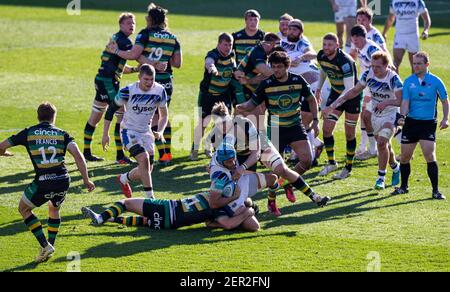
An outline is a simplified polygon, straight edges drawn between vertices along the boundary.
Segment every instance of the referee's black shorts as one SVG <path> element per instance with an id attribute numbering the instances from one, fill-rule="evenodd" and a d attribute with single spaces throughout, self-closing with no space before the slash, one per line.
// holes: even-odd
<path id="1" fill-rule="evenodd" d="M 436 142 L 436 138 L 437 120 L 417 120 L 409 118 L 405 118 L 405 123 L 402 130 L 402 135 L 401 144 L 409 144 L 416 143 L 422 140 Z"/>

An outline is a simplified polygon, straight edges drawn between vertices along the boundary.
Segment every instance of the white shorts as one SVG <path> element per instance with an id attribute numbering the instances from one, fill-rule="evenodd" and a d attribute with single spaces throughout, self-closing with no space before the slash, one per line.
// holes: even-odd
<path id="1" fill-rule="evenodd" d="M 373 113 L 373 111 L 372 100 L 368 101 L 370 102 L 365 103 L 365 111 L 367 111 L 371 113 Z"/>
<path id="2" fill-rule="evenodd" d="M 122 129 L 121 132 L 122 141 L 125 148 L 133 155 L 133 153 L 131 153 L 131 149 L 135 146 L 139 146 L 141 147 L 150 154 L 154 154 L 154 138 L 153 134 L 149 132 L 143 133 L 138 132 L 131 130 L 126 129 Z"/>
<path id="3" fill-rule="evenodd" d="M 351 7 L 340 7 L 338 11 L 336 12 L 335 13 L 335 22 L 338 23 L 343 23 L 345 18 L 350 17 L 356 17 L 357 8 L 353 6 L 354 7 L 350 6 Z"/>
<path id="4" fill-rule="evenodd" d="M 420 51 L 419 35 L 418 37 L 418 35 L 413 33 L 414 34 L 395 34 L 394 43 L 394 49 L 402 49 L 406 50 L 410 53 L 416 53 Z"/>
<path id="5" fill-rule="evenodd" d="M 328 101 L 328 99 L 331 93 L 331 86 L 329 82 L 328 78 L 327 78 L 321 90 L 321 100 L 320 109 L 325 109 Z M 315 87 L 317 88 L 317 84 Z"/>
<path id="6" fill-rule="evenodd" d="M 381 116 L 377 116 L 373 114 L 371 119 L 372 125 L 374 131 L 374 135 L 377 136 L 384 127 L 383 126 L 387 123 L 394 125 L 397 117 L 397 112 L 393 112 L 386 115 Z"/>

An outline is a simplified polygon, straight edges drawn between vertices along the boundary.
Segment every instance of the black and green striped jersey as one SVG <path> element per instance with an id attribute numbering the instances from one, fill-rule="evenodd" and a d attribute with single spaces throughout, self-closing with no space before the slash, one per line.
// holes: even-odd
<path id="1" fill-rule="evenodd" d="M 120 58 L 119 56 L 106 52 L 108 51 L 103 51 L 101 58 L 101 66 L 98 71 L 98 77 L 111 78 L 120 81 L 123 73 L 124 68 L 126 64 L 126 59 Z M 119 50 L 127 51 L 132 48 L 132 41 L 121 31 L 117 32 L 110 38 L 117 43 Z"/>
<path id="2" fill-rule="evenodd" d="M 214 60 L 214 63 L 219 73 L 218 77 L 212 74 L 205 68 L 204 77 L 200 84 L 200 90 L 205 93 L 213 95 L 221 95 L 227 92 L 233 76 L 233 72 L 236 67 L 234 51 L 229 56 L 224 56 L 216 49 L 209 51 L 205 59 L 209 58 Z"/>
<path id="3" fill-rule="evenodd" d="M 219 215 L 218 211 L 210 207 L 209 202 L 209 193 L 200 193 L 188 198 L 177 200 L 169 200 L 147 199 L 145 200 L 143 209 L 144 215 L 148 220 L 148 226 L 153 229 L 176 229 L 182 227 L 204 222 L 216 219 Z"/>
<path id="4" fill-rule="evenodd" d="M 237 69 L 244 72 L 247 78 L 252 78 L 258 75 L 256 67 L 261 64 L 267 64 L 268 56 L 265 51 L 262 45 L 260 44 L 251 49 L 239 64 Z M 257 85 L 246 84 L 245 86 L 253 92 L 256 92 Z"/>
<path id="5" fill-rule="evenodd" d="M 34 167 L 37 177 L 44 175 L 63 175 L 67 174 L 67 170 L 65 166 L 65 155 L 68 145 L 75 140 L 66 132 L 48 123 L 45 122 L 25 129 L 20 132 L 19 133 L 8 138 L 9 143 L 13 146 L 21 145 L 26 147 Z"/>
<path id="6" fill-rule="evenodd" d="M 318 52 L 317 59 L 322 69 L 327 75 L 333 90 L 340 94 L 345 90 L 344 82 L 344 78 L 350 77 L 354 79 L 355 86 L 358 81 L 357 71 L 355 62 L 351 56 L 345 53 L 340 49 L 338 49 L 336 56 L 331 60 L 324 54 L 323 50 Z"/>
<path id="7" fill-rule="evenodd" d="M 257 45 L 262 41 L 263 41 L 265 33 L 261 30 L 258 29 L 257 33 L 256 34 L 252 36 L 248 36 L 244 28 L 240 31 L 236 32 L 232 34 L 234 40 L 233 47 L 234 52 L 235 50 L 236 58 L 236 62 L 240 64 L 241 61 L 247 54 L 251 49 Z"/>
<path id="8" fill-rule="evenodd" d="M 136 38 L 136 44 L 144 48 L 143 55 L 151 61 L 168 62 L 167 69 L 163 72 L 157 72 L 155 81 L 162 83 L 166 82 L 171 79 L 172 75 L 172 69 L 170 64 L 170 60 L 175 53 L 181 52 L 181 48 L 176 36 L 171 33 L 170 32 L 160 28 L 146 28 L 141 31 Z"/>
<path id="9" fill-rule="evenodd" d="M 290 127 L 294 126 L 301 125 L 301 117 L 300 112 L 301 108 L 302 96 L 305 101 L 309 98 L 314 98 L 309 85 L 301 76 L 290 73 L 289 72 L 287 81 L 281 82 L 272 75 L 270 78 L 261 82 L 254 96 L 252 97 L 252 101 L 256 106 L 264 102 L 269 112 L 268 122 L 268 126 Z"/>

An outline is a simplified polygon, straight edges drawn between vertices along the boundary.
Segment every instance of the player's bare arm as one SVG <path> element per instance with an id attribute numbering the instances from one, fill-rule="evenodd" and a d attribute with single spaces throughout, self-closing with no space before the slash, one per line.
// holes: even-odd
<path id="1" fill-rule="evenodd" d="M 395 14 L 390 13 L 387 18 L 382 35 L 385 40 L 387 40 L 386 36 L 389 30 L 393 25 L 396 17 L 395 18 Z"/>
<path id="2" fill-rule="evenodd" d="M 0 142 L 0 156 L 12 156 L 14 155 L 10 152 L 5 149 L 7 149 L 11 147 L 12 147 L 8 140 L 4 140 L 1 144 Z"/>
<path id="3" fill-rule="evenodd" d="M 449 100 L 447 99 L 443 100 L 441 100 L 442 102 L 443 114 L 443 118 L 440 124 L 440 130 L 441 130 L 445 129 L 449 127 Z"/>
<path id="4" fill-rule="evenodd" d="M 223 216 L 216 219 L 216 221 L 220 226 L 222 228 L 226 230 L 230 230 L 234 229 L 238 227 L 247 219 L 251 217 L 255 214 L 253 209 L 242 206 L 237 211 L 235 216 L 231 217 Z"/>
<path id="5" fill-rule="evenodd" d="M 235 193 L 231 196 L 230 197 L 226 197 L 222 196 L 222 193 L 211 190 L 210 195 L 209 204 L 211 208 L 216 209 L 221 208 L 225 206 L 239 198 L 240 194 L 240 191 L 238 187 L 236 187 Z"/>
<path id="6" fill-rule="evenodd" d="M 326 116 L 338 107 L 340 106 L 349 100 L 355 98 L 364 90 L 364 86 L 358 83 L 352 88 L 348 91 L 342 95 L 328 107 L 323 110 L 323 115 Z"/>
<path id="7" fill-rule="evenodd" d="M 167 107 L 159 107 L 159 113 L 158 128 L 157 132 L 154 132 L 155 138 L 164 141 L 164 136 L 163 134 L 166 127 L 168 123 L 169 116 L 168 109 Z"/>
<path id="8" fill-rule="evenodd" d="M 173 54 L 170 60 L 170 63 L 172 67 L 177 68 L 181 68 L 182 64 L 182 55 L 181 51 Z"/>
<path id="9" fill-rule="evenodd" d="M 429 37 L 429 30 L 431 27 L 431 18 L 427 9 L 425 12 L 421 14 L 421 18 L 423 19 L 424 25 L 424 29 L 421 36 L 422 39 L 425 40 Z"/>
<path id="10" fill-rule="evenodd" d="M 108 52 L 112 54 L 114 54 L 124 59 L 129 60 L 137 60 L 142 53 L 143 53 L 144 49 L 143 47 L 138 45 L 134 45 L 131 50 L 127 51 L 123 51 L 119 49 L 117 42 L 111 40 L 109 44 L 107 45 L 106 50 Z"/>
<path id="11" fill-rule="evenodd" d="M 249 113 L 250 113 L 255 110 L 257 106 L 250 100 L 246 102 L 238 105 L 236 107 L 236 113 L 239 114 L 245 115 Z"/>

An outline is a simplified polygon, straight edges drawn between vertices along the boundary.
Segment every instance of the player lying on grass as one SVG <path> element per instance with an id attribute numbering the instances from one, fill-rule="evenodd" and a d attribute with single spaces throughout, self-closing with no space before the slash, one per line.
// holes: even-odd
<path id="1" fill-rule="evenodd" d="M 248 119 L 241 116 L 231 116 L 225 104 L 221 103 L 217 103 L 214 107 L 212 112 L 215 126 L 208 139 L 215 145 L 220 145 L 221 141 L 226 141 L 234 146 L 237 152 L 237 159 L 239 163 L 233 173 L 233 177 L 236 181 L 247 170 L 256 172 L 258 160 L 280 178 L 280 185 L 285 188 L 287 198 L 292 202 L 296 201 L 292 187 L 287 187 L 291 184 L 295 188 L 303 193 L 307 196 L 320 207 L 325 206 L 331 198 L 327 197 L 322 197 L 314 192 L 297 172 L 290 170 L 276 149 L 264 133 L 258 133 L 253 123 Z M 268 205 L 269 212 L 277 216 L 282 214 L 276 206 L 276 196 L 275 192 L 269 192 Z"/>
<path id="2" fill-rule="evenodd" d="M 174 229 L 204 222 L 209 228 L 222 228 L 228 230 L 239 228 L 246 231 L 258 231 L 260 227 L 254 211 L 252 202 L 249 197 L 265 187 L 276 183 L 276 178 L 273 174 L 245 174 L 241 179 L 241 183 L 236 183 L 223 178 L 216 180 L 210 192 L 203 192 L 190 197 L 178 200 L 161 200 L 137 198 L 121 200 L 117 202 L 100 214 L 97 214 L 87 207 L 82 208 L 83 214 L 92 220 L 93 225 L 101 225 L 108 221 L 129 226 L 147 226 L 154 230 L 165 229 Z M 120 216 L 126 212 L 132 212 L 139 216 Z M 234 164 L 229 159 L 225 164 Z"/>
<path id="3" fill-rule="evenodd" d="M 193 197 L 177 200 L 131 199 L 119 201 L 99 215 L 87 207 L 83 207 L 82 211 L 85 216 L 91 219 L 94 225 L 100 225 L 106 222 L 113 222 L 130 226 L 148 226 L 152 229 L 174 229 L 199 223 L 205 222 L 208 227 L 213 228 L 234 229 L 238 227 L 247 231 L 259 231 L 259 223 L 255 216 L 255 212 L 250 198 L 266 187 L 274 187 L 277 183 L 277 177 L 272 174 L 251 173 L 243 174 L 237 182 L 233 181 L 232 172 L 237 167 L 236 151 L 232 145 L 223 143 L 213 156 L 214 163 L 210 167 L 211 178 L 212 182 L 210 191 L 197 194 Z M 135 213 L 140 216 L 119 216 L 126 211 Z"/>
<path id="4" fill-rule="evenodd" d="M 36 175 L 34 180 L 25 190 L 19 204 L 19 211 L 23 218 L 26 225 L 36 238 L 41 246 L 40 251 L 35 260 L 38 263 L 45 261 L 55 253 L 54 246 L 61 222 L 59 210 L 65 199 L 71 179 L 65 164 L 65 156 L 67 149 L 74 158 L 77 167 L 81 174 L 84 184 L 89 191 L 94 190 L 95 186 L 89 179 L 85 160 L 73 138 L 63 130 L 55 127 L 56 113 L 56 107 L 49 103 L 43 103 L 37 109 L 39 124 L 25 129 L 17 134 L 0 143 L 0 156 L 11 155 L 6 149 L 20 145 L 25 146 L 34 167 Z M 32 210 L 43 205 L 48 202 L 48 237 L 45 236 L 40 220 L 33 214 Z"/>

